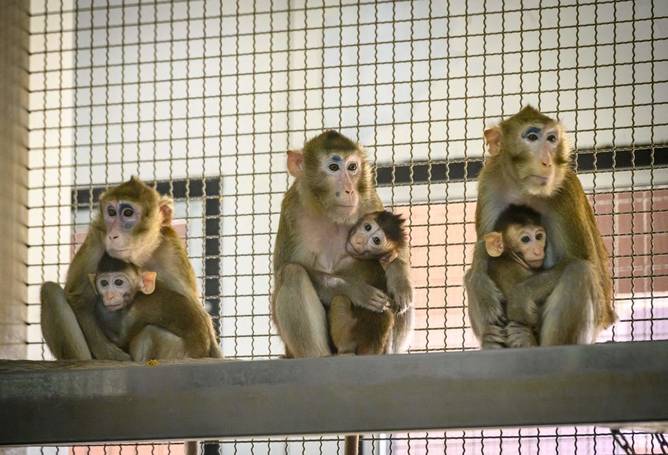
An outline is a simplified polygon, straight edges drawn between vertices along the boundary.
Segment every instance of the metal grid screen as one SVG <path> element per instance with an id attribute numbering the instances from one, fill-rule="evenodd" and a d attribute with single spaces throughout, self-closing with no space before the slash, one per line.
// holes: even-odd
<path id="1" fill-rule="evenodd" d="M 668 83 L 668 2 L 660 0 L 579 2 L 518 0 L 355 2 L 262 0 L 240 1 L 32 0 L 30 33 L 29 216 L 29 359 L 50 359 L 39 329 L 39 286 L 45 279 L 63 282 L 68 264 L 90 221 L 90 208 L 103 188 L 137 175 L 176 198 L 175 225 L 186 241 L 206 307 L 212 313 L 225 356 L 247 360 L 277 358 L 284 352 L 269 315 L 271 257 L 282 197 L 289 184 L 285 152 L 330 127 L 362 142 L 377 167 L 377 181 L 384 204 L 409 218 L 417 323 L 412 352 L 477 350 L 467 317 L 462 278 L 471 258 L 477 175 L 483 162 L 482 130 L 529 102 L 563 121 L 578 152 L 576 164 L 612 257 L 619 322 L 598 341 L 658 340 L 668 338 Z M 458 431 L 367 436 L 365 453 L 624 453 L 625 444 L 642 453 L 666 450 L 665 440 L 651 433 L 626 431 L 616 439 L 604 426 Z M 342 438 L 259 439 L 221 442 L 217 449 L 225 453 L 339 453 Z"/>

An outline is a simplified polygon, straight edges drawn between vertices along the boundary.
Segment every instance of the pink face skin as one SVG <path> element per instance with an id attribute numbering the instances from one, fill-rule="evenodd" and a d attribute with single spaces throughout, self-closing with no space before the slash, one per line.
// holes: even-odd
<path id="1" fill-rule="evenodd" d="M 533 164 L 520 177 L 525 184 L 530 194 L 539 195 L 547 195 L 552 194 L 556 178 L 555 174 L 558 166 L 555 163 L 555 158 L 559 150 L 559 146 L 561 139 L 561 131 L 556 124 L 538 124 L 526 126 L 520 134 L 521 140 L 534 157 Z"/>
<path id="2" fill-rule="evenodd" d="M 333 209 L 338 215 L 349 216 L 357 209 L 359 201 L 359 195 L 357 189 L 357 184 L 359 177 L 361 165 L 360 159 L 355 153 L 345 157 L 335 152 L 322 159 L 322 169 L 330 183 L 330 187 L 335 188 L 335 204 Z"/>
<path id="3" fill-rule="evenodd" d="M 368 217 L 364 216 L 351 230 L 346 245 L 346 251 L 352 256 L 359 259 L 379 259 L 388 253 L 391 249 L 392 245 L 390 245 L 383 230 L 378 224 L 373 217 Z"/>
<path id="4" fill-rule="evenodd" d="M 128 275 L 122 272 L 105 272 L 97 275 L 95 281 L 97 291 L 102 298 L 104 306 L 110 311 L 117 311 L 129 305 L 133 300 L 137 291 L 137 284 L 132 281 Z"/>
<path id="5" fill-rule="evenodd" d="M 511 225 L 508 229 L 508 236 L 512 239 L 513 245 L 512 250 L 520 254 L 520 255 L 531 269 L 538 269 L 542 267 L 545 257 L 546 235 L 545 230 L 539 226 L 525 226 Z"/>
<path id="6" fill-rule="evenodd" d="M 141 218 L 141 209 L 139 205 L 128 201 L 113 201 L 106 201 L 103 208 L 104 220 L 106 228 L 105 245 L 106 249 L 110 256 L 124 260 L 128 260 L 130 255 L 132 243 L 132 230 Z"/>

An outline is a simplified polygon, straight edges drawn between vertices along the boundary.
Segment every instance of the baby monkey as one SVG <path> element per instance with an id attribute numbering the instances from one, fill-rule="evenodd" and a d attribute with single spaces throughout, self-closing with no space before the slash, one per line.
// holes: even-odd
<path id="1" fill-rule="evenodd" d="M 391 308 L 379 313 L 352 304 L 351 300 L 345 296 L 337 295 L 332 298 L 329 313 L 330 334 L 338 353 L 354 353 L 360 355 L 385 353 L 389 339 L 395 318 Z M 387 211 L 377 211 L 365 215 L 350 229 L 345 251 L 352 257 L 362 260 L 378 261 L 384 270 L 398 257 L 398 251 L 406 245 L 406 234 L 403 226 L 405 221 L 401 216 Z M 386 290 L 386 283 L 378 282 L 378 277 L 363 277 L 370 283 Z"/>
<path id="2" fill-rule="evenodd" d="M 98 264 L 97 272 L 88 276 L 99 297 L 95 307 L 96 319 L 104 334 L 117 346 L 130 354 L 131 358 L 137 362 L 152 359 L 200 358 L 205 357 L 221 357 L 210 317 L 198 302 L 171 290 L 157 281 L 157 273 L 153 271 L 144 271 L 129 263 L 113 258 L 105 253 Z"/>
<path id="3" fill-rule="evenodd" d="M 500 215 L 494 226 L 494 230 L 484 236 L 485 248 L 491 258 L 489 264 L 489 275 L 502 293 L 506 301 L 506 310 L 509 321 L 509 333 L 515 334 L 508 337 L 508 346 L 513 347 L 537 346 L 536 335 L 540 329 L 539 324 L 540 320 L 538 304 L 543 303 L 552 291 L 555 283 L 547 281 L 534 283 L 526 280 L 539 272 L 543 266 L 547 236 L 540 215 L 531 208 L 521 205 L 510 205 Z"/>

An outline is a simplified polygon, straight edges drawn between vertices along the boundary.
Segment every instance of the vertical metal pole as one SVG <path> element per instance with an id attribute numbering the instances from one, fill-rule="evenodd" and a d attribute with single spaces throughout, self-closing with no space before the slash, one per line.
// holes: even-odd
<path id="1" fill-rule="evenodd" d="M 3 279 L 3 297 L 0 301 L 0 357 L 7 359 L 25 359 L 27 354 L 27 285 L 26 281 L 27 265 L 27 181 L 28 107 L 29 20 L 28 3 L 17 0 L 0 1 L 0 143 L 2 147 L 0 155 L 0 219 L 0 275 Z"/>

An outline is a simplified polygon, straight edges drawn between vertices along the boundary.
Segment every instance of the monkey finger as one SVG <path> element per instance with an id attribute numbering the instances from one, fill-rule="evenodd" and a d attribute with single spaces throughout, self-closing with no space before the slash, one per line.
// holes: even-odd
<path id="1" fill-rule="evenodd" d="M 368 303 L 368 307 L 367 308 L 373 311 L 378 312 L 382 312 L 386 310 L 389 306 L 389 301 L 387 296 L 383 295 L 374 296 Z"/>

